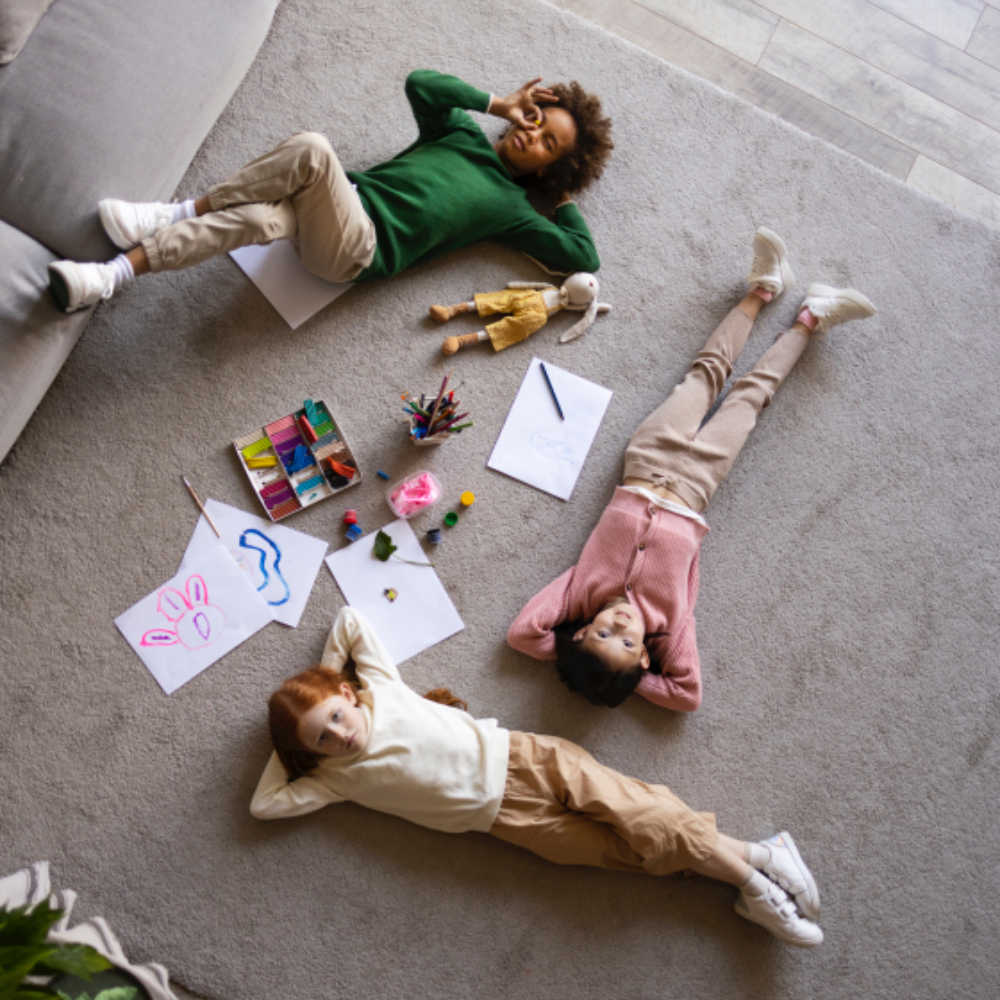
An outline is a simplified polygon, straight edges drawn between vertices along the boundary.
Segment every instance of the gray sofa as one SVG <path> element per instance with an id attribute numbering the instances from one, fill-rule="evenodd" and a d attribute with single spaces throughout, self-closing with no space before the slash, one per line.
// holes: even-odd
<path id="1" fill-rule="evenodd" d="M 265 38 L 279 0 L 0 0 L 0 461 L 7 454 L 76 343 L 93 309 L 65 316 L 55 306 L 48 292 L 47 264 L 56 259 L 106 260 L 117 252 L 100 227 L 96 203 L 105 196 L 135 200 L 168 200 L 204 139 L 246 73 Z"/>

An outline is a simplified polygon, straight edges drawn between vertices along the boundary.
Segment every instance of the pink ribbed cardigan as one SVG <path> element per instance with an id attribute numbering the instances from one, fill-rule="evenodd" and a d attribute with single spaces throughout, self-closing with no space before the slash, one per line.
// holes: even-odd
<path id="1" fill-rule="evenodd" d="M 658 705 L 680 711 L 693 711 L 701 702 L 700 667 L 693 610 L 697 599 L 699 549 L 708 528 L 698 521 L 661 508 L 642 497 L 619 487 L 584 547 L 578 563 L 549 584 L 528 603 L 511 626 L 507 638 L 511 646 L 539 660 L 556 660 L 555 626 L 568 621 L 590 621 L 605 603 L 624 594 L 642 612 L 646 625 L 646 644 L 652 657 L 662 665 L 662 676 L 647 672 L 636 691 Z"/>

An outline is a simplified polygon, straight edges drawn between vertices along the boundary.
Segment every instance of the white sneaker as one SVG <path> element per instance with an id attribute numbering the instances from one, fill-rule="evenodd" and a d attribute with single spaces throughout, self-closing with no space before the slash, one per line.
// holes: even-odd
<path id="1" fill-rule="evenodd" d="M 824 333 L 832 327 L 847 322 L 868 317 L 875 313 L 875 307 L 865 295 L 853 289 L 839 289 L 819 284 L 811 284 L 808 289 L 803 305 L 817 321 L 817 330 Z"/>
<path id="2" fill-rule="evenodd" d="M 814 878 L 804 863 L 794 841 L 788 832 L 784 831 L 760 843 L 770 854 L 770 860 L 760 869 L 783 889 L 794 897 L 796 903 L 804 916 L 814 921 L 818 919 L 820 910 L 819 892 Z"/>
<path id="3" fill-rule="evenodd" d="M 82 263 L 66 260 L 48 264 L 50 289 L 58 305 L 64 312 L 69 313 L 94 305 L 103 299 L 110 298 L 115 289 L 114 271 L 111 265 L 99 263 Z"/>
<path id="4" fill-rule="evenodd" d="M 769 882 L 767 890 L 760 896 L 754 896 L 742 891 L 736 901 L 734 908 L 739 915 L 764 927 L 785 943 L 799 947 L 815 947 L 823 942 L 823 932 L 817 924 L 800 916 L 794 903 L 778 885 Z"/>
<path id="5" fill-rule="evenodd" d="M 103 199 L 98 206 L 101 222 L 108 236 L 121 249 L 131 249 L 172 222 L 174 206 L 166 203 L 134 203 L 113 199 Z"/>
<path id="6" fill-rule="evenodd" d="M 775 298 L 794 284 L 794 276 L 787 260 L 787 252 L 784 242 L 775 233 L 764 227 L 759 227 L 754 235 L 753 244 L 754 255 L 751 271 L 747 278 L 751 290 L 758 287 L 771 293 Z"/>

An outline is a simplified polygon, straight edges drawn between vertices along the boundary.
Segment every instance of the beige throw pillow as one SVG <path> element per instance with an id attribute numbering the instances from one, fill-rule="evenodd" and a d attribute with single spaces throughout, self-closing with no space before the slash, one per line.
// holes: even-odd
<path id="1" fill-rule="evenodd" d="M 0 0 L 0 66 L 10 63 L 20 51 L 44 13 L 55 0 Z"/>

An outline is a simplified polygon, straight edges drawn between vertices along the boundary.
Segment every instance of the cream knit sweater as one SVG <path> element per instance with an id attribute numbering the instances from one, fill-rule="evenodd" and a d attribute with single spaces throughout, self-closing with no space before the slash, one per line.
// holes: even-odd
<path id="1" fill-rule="evenodd" d="M 326 758 L 313 772 L 290 783 L 277 755 L 273 754 L 258 784 L 250 808 L 252 815 L 264 819 L 284 818 L 312 812 L 328 804 L 348 800 L 444 832 L 489 831 L 497 815 L 505 789 L 509 752 L 509 733 L 492 719 L 477 720 L 464 711 L 427 701 L 406 685 L 371 625 L 355 610 L 347 606 L 338 612 L 321 663 L 340 671 L 349 656 L 354 661 L 363 688 L 358 699 L 369 726 L 369 741 L 364 749 L 350 758 Z"/>

